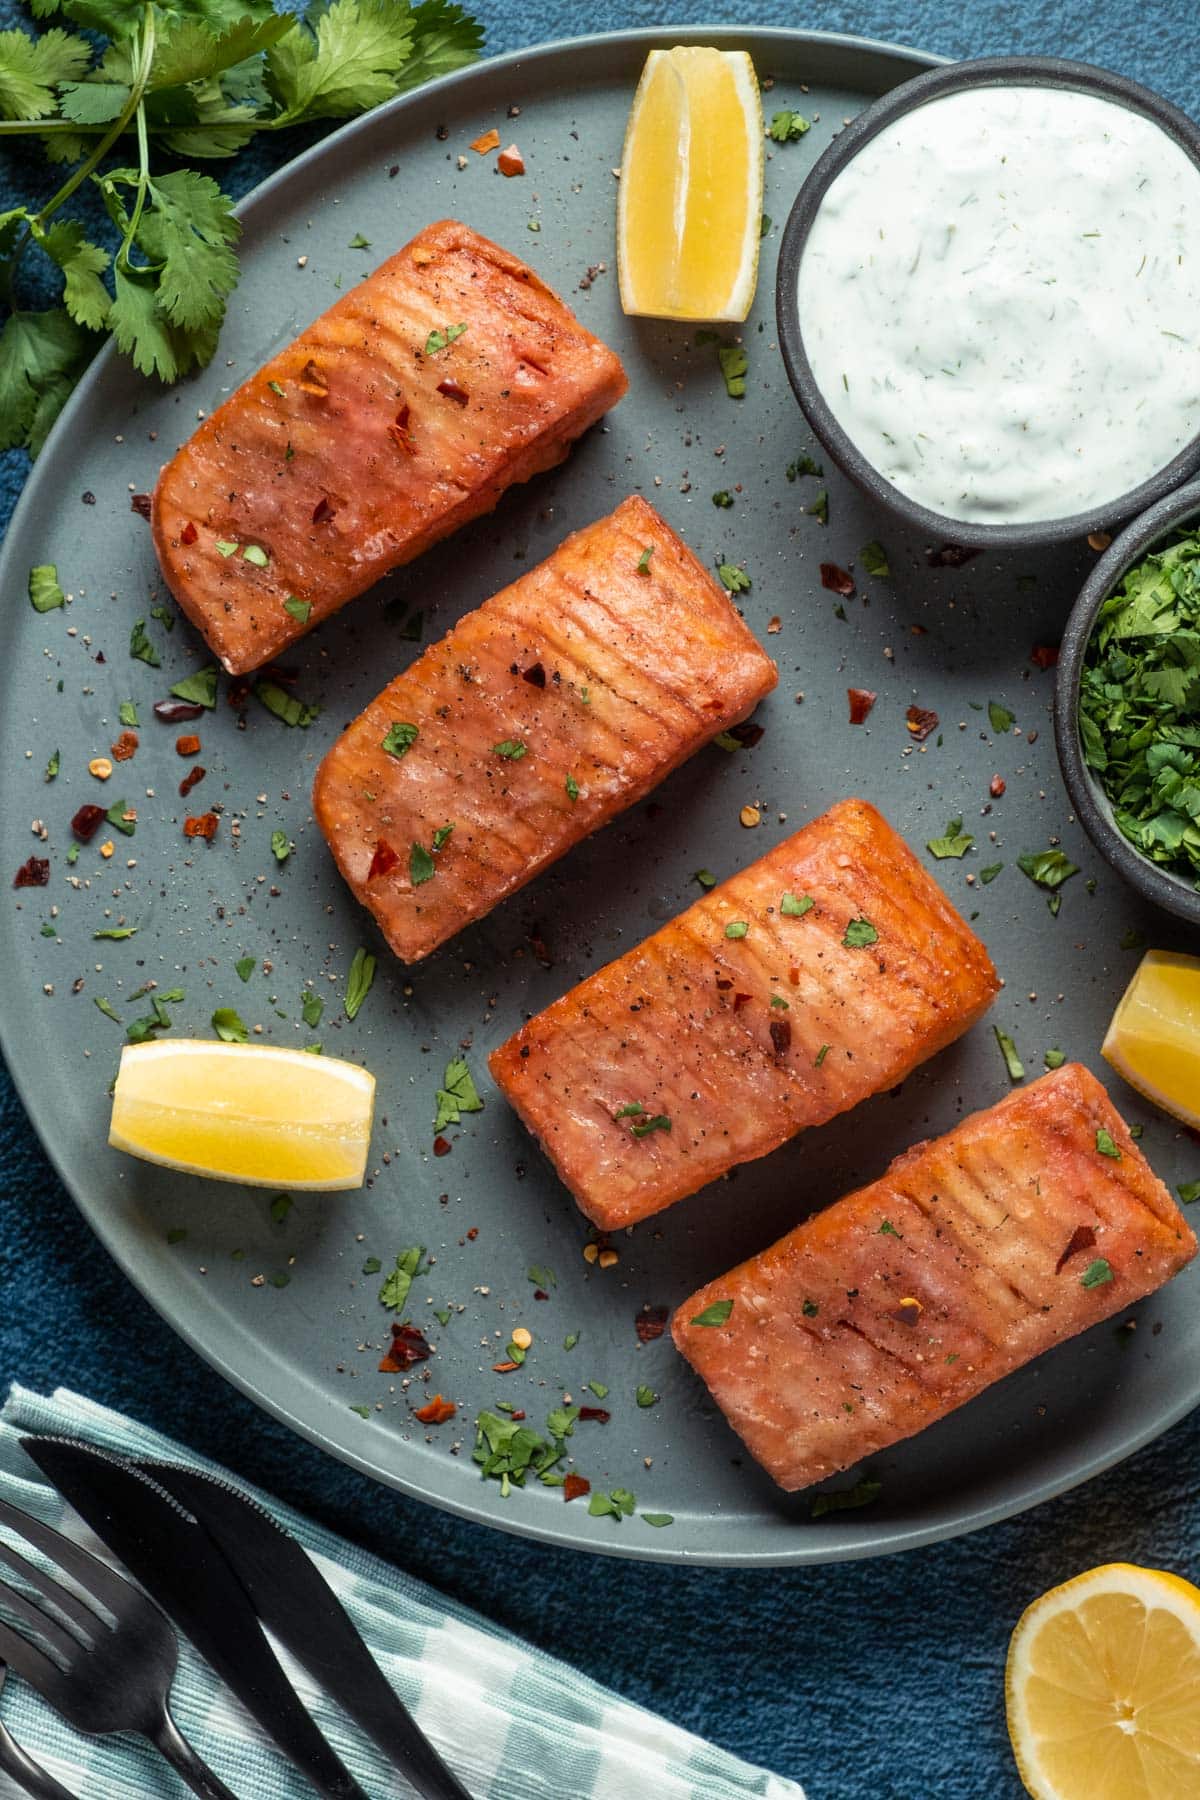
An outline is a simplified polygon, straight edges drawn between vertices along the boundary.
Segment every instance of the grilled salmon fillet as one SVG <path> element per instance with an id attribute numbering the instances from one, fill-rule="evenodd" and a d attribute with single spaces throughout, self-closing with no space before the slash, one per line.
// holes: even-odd
<path id="1" fill-rule="evenodd" d="M 621 363 L 519 259 L 458 222 L 432 224 L 343 297 L 206 419 L 160 474 L 151 510 L 155 546 L 166 580 L 183 610 L 232 674 L 253 670 L 393 569 L 496 505 L 506 488 L 562 461 L 575 439 L 625 394 L 627 382 Z"/>
<path id="2" fill-rule="evenodd" d="M 919 1431 L 1034 1357 L 1159 1288 L 1194 1257 L 1197 1241 L 1166 1188 L 1155 1176 L 1100 1083 L 1081 1065 L 1069 1064 L 970 1117 L 945 1136 L 909 1149 L 876 1182 L 850 1194 L 685 1302 L 673 1316 L 673 1336 L 755 1458 L 787 1490 L 801 1489 Z M 719 1317 L 732 1302 L 723 1323 L 697 1323 L 707 1313 Z"/>
<path id="3" fill-rule="evenodd" d="M 965 1031 L 985 1010 L 999 987 L 988 953 L 906 845 L 870 804 L 852 798 L 840 803 L 528 1022 L 490 1057 L 491 1072 L 589 1218 L 604 1229 L 622 1227 L 658 1211 L 742 1162 L 762 1156 L 807 1127 L 820 1124 L 897 1081 Z"/>
<path id="4" fill-rule="evenodd" d="M 548 559 L 472 612 L 383 691 L 335 743 L 318 769 L 313 796 L 316 818 L 348 883 L 404 961 L 417 961 L 640 797 L 716 733 L 745 716 L 776 683 L 777 671 L 732 606 L 725 591 L 646 501 L 634 495 L 608 516 L 568 537 Z"/>

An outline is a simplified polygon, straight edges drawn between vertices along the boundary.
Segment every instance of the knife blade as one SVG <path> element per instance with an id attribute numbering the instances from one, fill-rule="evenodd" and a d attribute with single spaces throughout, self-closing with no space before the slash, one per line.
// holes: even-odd
<path id="1" fill-rule="evenodd" d="M 178 1500 L 131 1461 L 82 1441 L 47 1437 L 24 1437 L 21 1445 L 67 1501 L 142 1585 L 325 1800 L 369 1800 L 365 1793 L 332 1750 L 287 1679 L 240 1581 L 208 1533 Z"/>
<path id="2" fill-rule="evenodd" d="M 179 1465 L 144 1459 L 135 1465 L 159 1484 L 204 1525 L 242 1583 L 260 1620 L 322 1687 L 373 1740 L 425 1800 L 471 1800 L 470 1794 L 440 1757 L 385 1678 L 332 1588 L 303 1548 L 258 1502 L 218 1477 Z"/>

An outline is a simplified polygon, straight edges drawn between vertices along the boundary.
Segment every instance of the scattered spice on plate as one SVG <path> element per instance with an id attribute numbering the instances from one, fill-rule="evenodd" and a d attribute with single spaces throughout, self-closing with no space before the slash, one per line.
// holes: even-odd
<path id="1" fill-rule="evenodd" d="M 498 149 L 501 141 L 499 132 L 494 128 L 483 133 L 470 142 L 469 148 L 481 156 L 489 154 L 493 150 Z"/>
<path id="2" fill-rule="evenodd" d="M 855 594 L 855 583 L 849 572 L 837 565 L 823 562 L 820 566 L 820 576 L 822 587 L 847 599 Z"/>
<path id="3" fill-rule="evenodd" d="M 50 869 L 49 858 L 39 858 L 31 854 L 26 862 L 19 867 L 13 881 L 13 888 L 40 887 L 48 886 Z"/>
<path id="4" fill-rule="evenodd" d="M 853 725 L 863 724 L 877 700 L 877 692 L 863 688 L 847 688 L 849 708 L 849 722 Z"/>
<path id="5" fill-rule="evenodd" d="M 498 155 L 496 167 L 501 175 L 508 178 L 522 176 L 526 173 L 525 163 L 517 145 L 512 143 Z"/>
<path id="6" fill-rule="evenodd" d="M 457 1413 L 457 1403 L 445 1400 L 441 1394 L 437 1393 L 424 1405 L 414 1410 L 414 1417 L 422 1423 L 429 1425 L 440 1425 L 453 1419 Z"/>
<path id="7" fill-rule="evenodd" d="M 201 838 L 207 841 L 212 841 L 216 834 L 219 822 L 218 817 L 213 811 L 185 818 L 183 828 L 185 836 L 189 838 Z"/>
<path id="8" fill-rule="evenodd" d="M 918 743 L 923 743 L 937 729 L 939 722 L 939 715 L 934 711 L 910 704 L 906 713 L 906 723 L 909 734 Z"/>

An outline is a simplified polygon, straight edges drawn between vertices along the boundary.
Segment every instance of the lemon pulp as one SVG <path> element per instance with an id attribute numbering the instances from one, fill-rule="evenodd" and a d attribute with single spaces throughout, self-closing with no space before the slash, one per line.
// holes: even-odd
<path id="1" fill-rule="evenodd" d="M 618 267 L 622 307 L 626 313 L 690 320 L 744 320 L 754 297 L 762 216 L 763 126 L 756 76 L 749 55 L 700 46 L 650 52 L 633 102 L 624 145 L 618 201 Z"/>
<path id="2" fill-rule="evenodd" d="M 125 1046 L 114 1091 L 109 1143 L 116 1149 L 184 1172 L 253 1185 L 328 1190 L 361 1186 L 365 1172 L 375 1092 L 375 1077 L 356 1064 L 286 1048 L 179 1039 Z"/>
<path id="3" fill-rule="evenodd" d="M 1106 1059 L 1140 1093 L 1187 1123 L 1200 1126 L 1200 958 L 1155 950 L 1147 952 L 1117 1008 L 1101 1049 Z"/>

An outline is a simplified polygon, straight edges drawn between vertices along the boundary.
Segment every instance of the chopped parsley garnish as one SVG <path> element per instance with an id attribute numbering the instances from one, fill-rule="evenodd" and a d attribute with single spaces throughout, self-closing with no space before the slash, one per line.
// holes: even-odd
<path id="1" fill-rule="evenodd" d="M 928 841 L 927 848 L 934 857 L 940 860 L 950 858 L 961 859 L 976 841 L 972 835 L 964 833 L 962 829 L 963 821 L 961 816 L 949 821 L 944 836 Z"/>
<path id="2" fill-rule="evenodd" d="M 270 560 L 269 552 L 263 547 L 255 543 L 245 544 L 242 554 L 244 561 L 259 567 L 266 567 Z"/>
<path id="3" fill-rule="evenodd" d="M 819 1304 L 807 1297 L 802 1304 L 802 1314 L 806 1317 L 816 1317 L 819 1313 L 820 1309 Z"/>
<path id="4" fill-rule="evenodd" d="M 268 680 L 258 680 L 253 690 L 255 696 L 265 709 L 290 727 L 299 727 L 305 730 L 320 714 L 320 707 L 307 703 L 288 693 L 276 683 Z"/>
<path id="5" fill-rule="evenodd" d="M 294 596 L 289 596 L 283 601 L 284 610 L 291 616 L 301 623 L 307 623 L 310 619 L 312 608 L 311 602 L 300 599 Z"/>
<path id="6" fill-rule="evenodd" d="M 161 667 L 161 658 L 158 651 L 147 635 L 144 619 L 138 619 L 131 629 L 129 648 L 131 657 L 140 660 L 153 667 Z"/>
<path id="7" fill-rule="evenodd" d="M 357 1404 L 351 1404 L 348 1409 L 357 1416 L 364 1420 L 368 1420 L 370 1416 L 370 1409 L 367 1405 Z"/>
<path id="8" fill-rule="evenodd" d="M 746 390 L 746 376 L 748 369 L 748 354 L 744 347 L 737 345 L 728 345 L 720 343 L 717 352 L 719 365 L 728 396 L 734 398 L 744 397 Z"/>
<path id="9" fill-rule="evenodd" d="M 979 872 L 979 881 L 986 885 L 995 879 L 1005 866 L 1002 862 L 984 866 Z"/>
<path id="10" fill-rule="evenodd" d="M 643 1512 L 638 1516 L 648 1525 L 655 1528 L 668 1527 L 674 1523 L 674 1515 L 667 1513 L 659 1513 Z"/>
<path id="11" fill-rule="evenodd" d="M 767 135 L 774 141 L 781 144 L 797 141 L 810 130 L 810 121 L 798 112 L 790 110 L 781 110 L 774 113 Z"/>
<path id="12" fill-rule="evenodd" d="M 547 1417 L 548 1438 L 543 1438 L 527 1424 L 505 1418 L 498 1412 L 482 1411 L 476 1419 L 476 1442 L 472 1458 L 480 1468 L 482 1477 L 499 1480 L 502 1497 L 507 1498 L 513 1487 L 523 1487 L 528 1475 L 533 1474 L 546 1485 L 561 1485 L 562 1476 L 555 1476 L 555 1467 L 564 1455 L 564 1439 L 572 1433 L 579 1409 L 572 1406 L 553 1409 Z"/>
<path id="13" fill-rule="evenodd" d="M 580 1332 L 570 1332 L 564 1337 L 563 1346 L 564 1351 L 570 1351 L 574 1349 L 580 1340 Z"/>
<path id="14" fill-rule="evenodd" d="M 721 582 L 730 593 L 749 591 L 752 585 L 751 579 L 742 568 L 727 562 L 720 562 L 717 571 Z"/>
<path id="15" fill-rule="evenodd" d="M 293 1195 L 286 1193 L 282 1193 L 275 1196 L 270 1203 L 269 1209 L 270 1217 L 273 1223 L 280 1224 L 285 1222 L 292 1210 L 294 1204 Z"/>
<path id="16" fill-rule="evenodd" d="M 815 907 L 815 901 L 808 895 L 797 896 L 792 891 L 785 891 L 782 896 L 780 904 L 780 911 L 783 916 L 796 917 L 803 917 Z"/>
<path id="17" fill-rule="evenodd" d="M 998 735 L 1007 735 L 1011 730 L 1015 721 L 1013 713 L 997 702 L 989 701 L 987 708 L 990 723 L 993 731 Z"/>
<path id="18" fill-rule="evenodd" d="M 647 1409 L 656 1403 L 659 1397 L 650 1387 L 639 1384 L 635 1391 L 636 1402 L 639 1408 Z"/>
<path id="19" fill-rule="evenodd" d="M 1015 1043 L 1012 1037 L 998 1026 L 993 1027 L 997 1042 L 1002 1053 L 1010 1079 L 1014 1084 L 1025 1078 L 1025 1068 L 1018 1055 Z"/>
<path id="20" fill-rule="evenodd" d="M 588 1381 L 586 1385 L 596 1398 L 602 1400 L 608 1396 L 609 1388 L 606 1384 L 595 1381 Z"/>
<path id="21" fill-rule="evenodd" d="M 437 1091 L 434 1131 L 440 1134 L 447 1126 L 459 1124 L 463 1113 L 475 1113 L 483 1110 L 484 1104 L 479 1095 L 465 1059 L 457 1056 L 448 1062 L 444 1071 L 443 1084 Z"/>
<path id="22" fill-rule="evenodd" d="M 55 749 L 48 758 L 43 778 L 47 782 L 51 782 L 58 776 L 61 766 L 61 758 L 59 749 Z"/>
<path id="23" fill-rule="evenodd" d="M 1034 883 L 1054 891 L 1079 871 L 1077 865 L 1073 864 L 1060 848 L 1051 848 L 1037 853 L 1023 853 L 1017 859 L 1019 868 Z"/>
<path id="24" fill-rule="evenodd" d="M 413 887 L 419 886 L 432 879 L 437 870 L 431 853 L 414 841 L 410 846 L 409 869 L 410 882 Z"/>
<path id="25" fill-rule="evenodd" d="M 829 509 L 828 491 L 822 488 L 815 497 L 811 505 L 806 509 L 810 516 L 814 516 L 823 525 L 828 525 Z"/>
<path id="26" fill-rule="evenodd" d="M 711 495 L 712 503 L 719 508 L 726 509 L 731 508 L 734 504 L 734 495 L 728 490 L 718 490 Z"/>
<path id="27" fill-rule="evenodd" d="M 878 931 L 865 917 L 857 917 L 848 923 L 842 942 L 843 947 L 852 948 L 868 947 L 878 941 Z"/>
<path id="28" fill-rule="evenodd" d="M 672 1128 L 671 1121 L 668 1115 L 658 1114 L 634 1122 L 630 1127 L 632 1135 L 636 1138 L 642 1138 L 654 1132 L 661 1131 L 669 1133 Z"/>
<path id="29" fill-rule="evenodd" d="M 285 397 L 286 390 L 277 380 L 271 379 L 267 384 L 270 390 L 280 397 Z"/>
<path id="30" fill-rule="evenodd" d="M 121 799 L 108 809 L 105 814 L 106 821 L 115 829 L 127 836 L 133 836 L 136 831 L 136 819 L 125 815 L 131 811 L 126 800 Z"/>
<path id="31" fill-rule="evenodd" d="M 390 726 L 384 738 L 381 742 L 381 747 L 389 754 L 398 759 L 406 755 L 419 736 L 419 727 L 414 723 L 402 721 L 394 721 Z"/>
<path id="32" fill-rule="evenodd" d="M 636 1499 L 633 1493 L 623 1488 L 615 1488 L 607 1493 L 597 1490 L 589 1495 L 588 1514 L 595 1517 L 611 1516 L 619 1520 L 632 1515 L 636 1507 Z"/>
<path id="33" fill-rule="evenodd" d="M 1096 1148 L 1099 1153 L 1113 1160 L 1121 1160 L 1122 1153 L 1109 1132 L 1103 1128 L 1098 1128 L 1095 1135 Z"/>
<path id="34" fill-rule="evenodd" d="M 828 1043 L 821 1045 L 814 1059 L 814 1067 L 821 1067 L 831 1047 Z"/>
<path id="35" fill-rule="evenodd" d="M 790 1010 L 790 1003 L 780 995 L 772 994 L 770 997 L 770 1003 L 772 1007 L 784 1010 Z"/>
<path id="36" fill-rule="evenodd" d="M 527 1270 L 527 1279 L 536 1287 L 548 1289 L 557 1285 L 556 1275 L 553 1269 L 544 1265 L 531 1265 Z"/>
<path id="37" fill-rule="evenodd" d="M 281 864 L 287 860 L 291 852 L 291 843 L 286 833 L 279 828 L 271 833 L 271 849 L 277 863 Z"/>
<path id="38" fill-rule="evenodd" d="M 244 983 L 248 983 L 257 965 L 257 960 L 254 956 L 248 955 L 237 960 L 234 966 L 239 979 Z"/>
<path id="39" fill-rule="evenodd" d="M 217 1008 L 212 1015 L 211 1023 L 219 1038 L 225 1042 L 242 1044 L 248 1041 L 249 1032 L 246 1026 L 234 1008 Z"/>
<path id="40" fill-rule="evenodd" d="M 1181 1184 L 1176 1188 L 1182 1204 L 1191 1204 L 1200 1199 L 1200 1180 Z"/>
<path id="41" fill-rule="evenodd" d="M 209 665 L 195 673 L 184 678 L 172 686 L 169 691 L 171 695 L 191 704 L 197 704 L 211 710 L 216 704 L 219 669 L 216 665 Z"/>
<path id="42" fill-rule="evenodd" d="M 362 1267 L 362 1272 L 364 1276 L 375 1274 L 380 1272 L 382 1265 L 381 1260 L 376 1256 L 372 1255 L 367 1257 L 364 1261 Z"/>
<path id="43" fill-rule="evenodd" d="M 440 330 L 435 329 L 430 331 L 424 347 L 425 356 L 433 356 L 446 348 L 460 337 L 467 329 L 465 322 L 454 325 L 449 325 Z"/>
<path id="44" fill-rule="evenodd" d="M 651 560 L 656 547 L 653 543 L 644 548 L 639 558 L 636 568 L 636 573 L 649 577 Z"/>
<path id="45" fill-rule="evenodd" d="M 95 1006 L 108 1017 L 118 1024 L 122 1023 L 120 1016 L 116 1011 L 109 1000 L 97 995 L 94 999 Z"/>
<path id="46" fill-rule="evenodd" d="M 902 1240 L 903 1236 L 888 1219 L 884 1219 L 878 1228 L 877 1235 L 887 1235 L 895 1237 Z"/>
<path id="47" fill-rule="evenodd" d="M 871 1504 L 878 1498 L 881 1491 L 881 1482 L 871 1478 L 864 1478 L 849 1489 L 835 1490 L 815 1495 L 811 1501 L 810 1515 L 814 1520 L 832 1512 L 858 1509 Z"/>
<path id="48" fill-rule="evenodd" d="M 1052 1071 L 1061 1067 L 1067 1060 L 1066 1054 L 1057 1048 L 1050 1048 L 1044 1054 L 1043 1061 L 1046 1068 Z"/>
<path id="49" fill-rule="evenodd" d="M 344 1008 L 346 1018 L 351 1021 L 356 1017 L 373 983 L 377 959 L 360 947 L 355 953 L 348 972 Z"/>
<path id="50" fill-rule="evenodd" d="M 1089 1289 L 1113 1281 L 1114 1275 L 1107 1260 L 1103 1258 L 1099 1258 L 1091 1262 L 1080 1278 L 1080 1285 Z"/>
<path id="51" fill-rule="evenodd" d="M 713 888 L 717 883 L 717 876 L 705 867 L 694 872 L 692 878 L 703 888 L 707 890 Z"/>
<path id="52" fill-rule="evenodd" d="M 137 727 L 140 722 L 136 706 L 133 701 L 122 701 L 118 708 L 118 717 L 121 724 L 127 727 Z"/>
<path id="53" fill-rule="evenodd" d="M 66 602 L 65 594 L 59 584 L 56 564 L 31 566 L 28 579 L 28 591 L 31 604 L 35 611 L 42 613 L 64 607 Z"/>
<path id="54" fill-rule="evenodd" d="M 521 739 L 507 739 L 493 745 L 493 753 L 509 761 L 518 761 L 525 757 L 528 752 L 528 747 Z"/>
<path id="55" fill-rule="evenodd" d="M 747 921 L 731 921 L 726 925 L 724 934 L 727 939 L 737 940 L 747 937 L 749 927 Z"/>
<path id="56" fill-rule="evenodd" d="M 425 1253 L 423 1246 L 412 1246 L 398 1253 L 394 1268 L 385 1279 L 378 1293 L 378 1300 L 381 1305 L 398 1314 L 402 1312 L 407 1302 L 413 1281 L 420 1268 L 421 1260 Z"/>
<path id="57" fill-rule="evenodd" d="M 434 830 L 432 841 L 432 850 L 434 854 L 438 854 L 455 830 L 454 823 L 449 823 Z"/>
<path id="58" fill-rule="evenodd" d="M 323 1014 L 325 1002 L 322 997 L 311 991 L 305 991 L 301 997 L 301 1007 L 303 1022 L 309 1029 L 315 1029 L 319 1024 Z"/>
<path id="59" fill-rule="evenodd" d="M 859 553 L 858 560 L 866 574 L 881 579 L 890 579 L 891 573 L 886 550 L 878 540 L 872 540 L 862 547 Z"/>
<path id="60" fill-rule="evenodd" d="M 353 249 L 367 249 L 371 248 L 371 240 L 369 240 L 360 232 L 356 232 L 355 236 L 350 240 L 347 247 Z"/>
<path id="61" fill-rule="evenodd" d="M 640 1102 L 632 1101 L 621 1106 L 614 1115 L 615 1121 L 626 1117 L 642 1115 L 645 1109 Z"/>
<path id="62" fill-rule="evenodd" d="M 803 453 L 786 466 L 785 473 L 786 479 L 790 482 L 794 482 L 799 476 L 813 476 L 819 478 L 824 474 L 823 466 L 814 460 L 811 455 Z"/>
<path id="63" fill-rule="evenodd" d="M 236 540 L 216 540 L 215 547 L 221 556 L 226 559 L 234 555 L 240 546 Z"/>
<path id="64" fill-rule="evenodd" d="M 579 798 L 580 792 L 579 786 L 575 778 L 572 774 L 568 774 L 565 780 L 564 787 L 569 800 L 573 803 L 577 802 Z"/>
<path id="65" fill-rule="evenodd" d="M 707 1327 L 718 1327 L 726 1324 L 733 1310 L 734 1301 L 730 1298 L 713 1301 L 689 1322 L 693 1325 Z"/>

